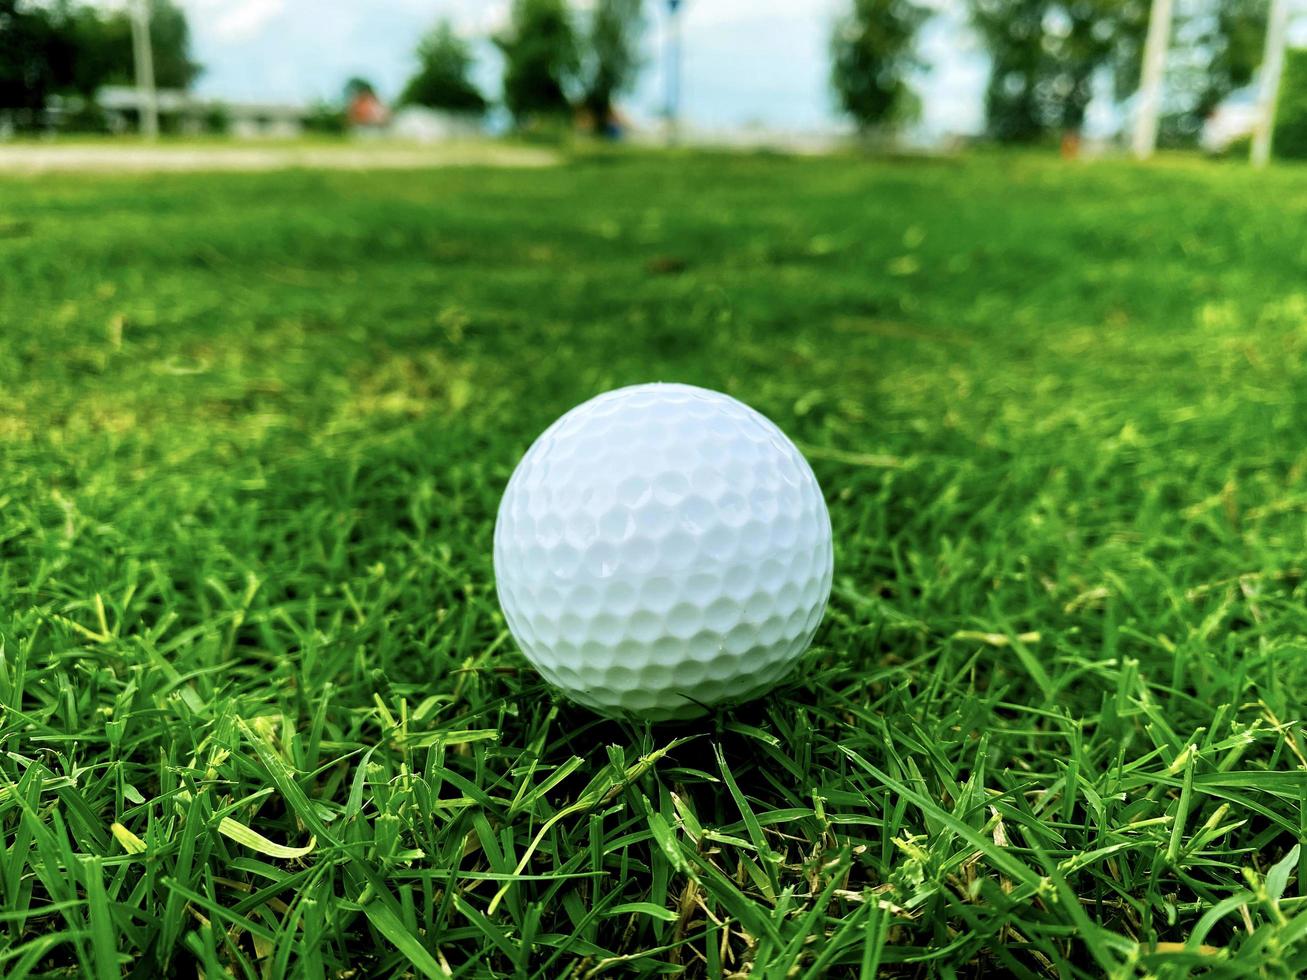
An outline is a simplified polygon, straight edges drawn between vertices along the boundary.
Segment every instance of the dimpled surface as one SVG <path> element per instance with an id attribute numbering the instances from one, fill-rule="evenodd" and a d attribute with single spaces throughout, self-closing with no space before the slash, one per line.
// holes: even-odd
<path id="1" fill-rule="evenodd" d="M 720 393 L 680 384 L 647 384 L 607 392 L 568 412 L 537 439 L 513 473 L 499 508 L 494 540 L 494 562 L 499 599 L 513 636 L 540 674 L 575 700 L 603 713 L 661 719 L 692 717 L 719 703 L 742 701 L 762 694 L 787 674 L 812 640 L 829 596 L 833 566 L 832 532 L 825 502 L 811 469 L 794 444 L 770 421 L 739 401 Z"/>

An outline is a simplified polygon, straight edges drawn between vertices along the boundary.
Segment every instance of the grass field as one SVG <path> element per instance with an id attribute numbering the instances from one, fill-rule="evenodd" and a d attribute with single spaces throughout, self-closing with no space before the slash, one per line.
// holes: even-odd
<path id="1" fill-rule="evenodd" d="M 1148 169 L 1015 157 L 924 163 L 758 157 L 591 156 L 552 170 L 25 178 L 0 183 L 0 975 L 370 977 L 630 975 L 1288 977 L 1307 972 L 1307 738 L 1302 725 L 1307 675 L 1307 172 L 1169 163 Z M 498 497 L 519 454 L 558 413 L 604 388 L 661 378 L 728 390 L 772 417 L 804 447 L 827 494 L 836 536 L 836 582 L 825 624 L 797 674 L 772 697 L 692 726 L 650 728 L 600 720 L 551 696 L 508 638 L 494 595 L 489 545 Z"/>

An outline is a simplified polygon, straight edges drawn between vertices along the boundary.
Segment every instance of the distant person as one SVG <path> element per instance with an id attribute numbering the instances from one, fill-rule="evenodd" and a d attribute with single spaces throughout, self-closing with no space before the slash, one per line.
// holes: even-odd
<path id="1" fill-rule="evenodd" d="M 624 138 L 630 128 L 629 120 L 615 107 L 610 114 L 601 123 L 598 127 L 598 131 L 604 138 L 612 140 L 619 140 Z"/>
<path id="2" fill-rule="evenodd" d="M 364 83 L 352 85 L 347 107 L 347 118 L 352 127 L 365 130 L 377 130 L 386 125 L 389 120 L 389 110 L 379 98 L 371 85 Z"/>
<path id="3" fill-rule="evenodd" d="M 575 115 L 575 125 L 583 132 L 590 133 L 599 138 L 616 141 L 623 139 L 630 127 L 628 120 L 614 107 L 605 116 L 597 117 L 589 107 L 581 107 Z"/>

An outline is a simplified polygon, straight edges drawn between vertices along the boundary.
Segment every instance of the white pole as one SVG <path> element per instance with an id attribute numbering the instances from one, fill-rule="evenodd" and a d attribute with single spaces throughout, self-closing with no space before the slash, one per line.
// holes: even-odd
<path id="1" fill-rule="evenodd" d="M 1132 144 L 1134 155 L 1142 161 L 1151 157 L 1155 149 L 1157 136 L 1162 83 L 1171 32 L 1173 0 L 1153 0 L 1146 39 Z"/>
<path id="2" fill-rule="evenodd" d="M 666 110 L 667 140 L 669 144 L 677 144 L 679 136 L 679 117 L 681 54 L 680 0 L 667 0 L 668 12 L 668 22 L 666 80 Z"/>
<path id="3" fill-rule="evenodd" d="M 1273 0 L 1268 20 L 1265 49 L 1262 63 L 1257 120 L 1253 136 L 1251 151 L 1251 164 L 1257 168 L 1262 168 L 1269 162 L 1279 90 L 1282 75 L 1289 17 L 1290 0 Z"/>
<path id="4" fill-rule="evenodd" d="M 159 133 L 157 94 L 155 85 L 149 24 L 149 0 L 134 0 L 130 12 L 138 105 L 141 133 L 146 139 L 155 140 Z"/>

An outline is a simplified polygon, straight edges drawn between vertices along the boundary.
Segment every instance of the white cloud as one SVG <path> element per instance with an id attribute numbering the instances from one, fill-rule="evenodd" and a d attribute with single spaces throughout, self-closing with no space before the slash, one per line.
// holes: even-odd
<path id="1" fill-rule="evenodd" d="M 465 35 L 474 37 L 485 36 L 498 32 L 509 22 L 510 0 L 469 0 L 458 5 L 450 16 L 455 28 Z"/>
<path id="2" fill-rule="evenodd" d="M 194 9 L 197 17 L 203 14 L 215 37 L 224 41 L 240 41 L 256 36 L 286 8 L 285 0 L 189 0 L 187 6 Z"/>
<path id="3" fill-rule="evenodd" d="M 187 13 L 193 36 L 206 35 L 222 40 L 239 40 L 255 36 L 286 7 L 286 0 L 173 0 Z M 134 0 L 89 0 L 93 5 L 105 10 L 118 10 L 126 7 Z"/>

